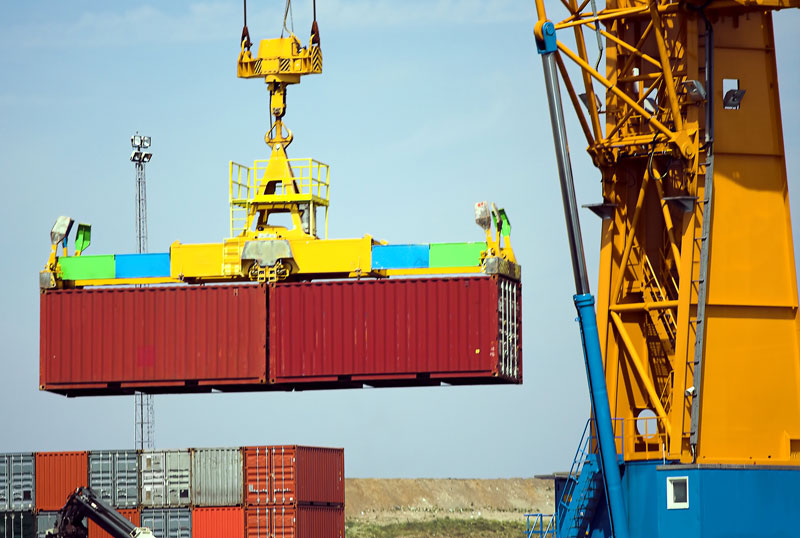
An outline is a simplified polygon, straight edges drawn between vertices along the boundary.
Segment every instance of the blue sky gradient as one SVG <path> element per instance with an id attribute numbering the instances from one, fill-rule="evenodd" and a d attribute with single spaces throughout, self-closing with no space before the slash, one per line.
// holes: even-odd
<path id="1" fill-rule="evenodd" d="M 286 124 L 296 133 L 290 156 L 313 157 L 331 165 L 331 237 L 359 237 L 367 233 L 390 242 L 480 241 L 472 213 L 473 202 L 489 199 L 506 208 L 513 224 L 512 241 L 524 271 L 524 386 L 464 387 L 155 397 L 157 448 L 292 443 L 345 447 L 349 477 L 508 477 L 562 470 L 568 466 L 588 413 L 588 397 L 572 298 L 573 286 L 540 62 L 531 36 L 536 14 L 532 2 L 459 0 L 392 2 L 318 0 L 325 73 L 289 88 Z M 113 3 L 84 1 L 5 2 L 0 27 L 0 168 L 3 183 L 0 333 L 0 452 L 133 447 L 133 397 L 69 399 L 38 391 L 38 273 L 48 257 L 50 226 L 61 213 L 94 225 L 90 254 L 134 252 L 134 169 L 128 158 L 133 131 L 152 136 L 154 158 L 147 168 L 150 252 L 167 251 L 171 242 L 218 242 L 228 234 L 227 161 L 247 162 L 269 156 L 262 137 L 268 126 L 266 85 L 235 78 L 242 20 L 240 2 Z M 777 12 L 775 22 L 790 192 L 795 196 L 800 179 L 800 104 L 800 57 L 796 51 L 800 11 Z M 579 205 L 600 200 L 599 175 L 586 157 L 578 124 L 569 116 Z M 280 34 L 283 2 L 251 2 L 248 23 L 254 41 Z M 599 220 L 585 211 L 582 224 L 592 282 L 597 278 Z M 294 28 L 305 42 L 310 24 L 310 2 L 294 5 Z"/>

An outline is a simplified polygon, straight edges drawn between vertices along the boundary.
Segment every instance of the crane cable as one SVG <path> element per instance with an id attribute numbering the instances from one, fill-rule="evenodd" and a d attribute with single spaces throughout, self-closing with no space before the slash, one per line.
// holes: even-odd
<path id="1" fill-rule="evenodd" d="M 243 26 L 240 42 L 240 45 L 244 45 L 245 48 L 249 51 L 251 47 L 252 43 L 250 39 L 249 31 L 247 25 L 247 9 L 246 0 L 243 0 L 243 13 L 244 17 Z"/>
<path id="2" fill-rule="evenodd" d="M 293 27 L 293 13 L 291 5 L 291 0 L 286 0 L 286 4 L 283 21 L 283 27 L 281 31 L 281 37 L 283 38 L 285 31 L 292 35 L 294 34 Z M 290 21 L 291 29 L 288 28 L 286 24 L 288 17 Z"/>

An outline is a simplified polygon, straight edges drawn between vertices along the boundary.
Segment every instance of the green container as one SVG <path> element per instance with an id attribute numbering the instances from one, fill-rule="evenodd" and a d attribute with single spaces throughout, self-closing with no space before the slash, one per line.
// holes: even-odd
<path id="1" fill-rule="evenodd" d="M 486 242 L 463 242 L 461 243 L 434 243 L 430 244 L 429 258 L 429 267 L 433 268 L 454 267 L 474 267 L 480 264 L 480 254 L 488 248 Z"/>
<path id="2" fill-rule="evenodd" d="M 114 255 L 101 255 L 99 256 L 82 256 L 62 257 L 58 259 L 62 270 L 62 280 L 115 279 L 115 259 Z"/>

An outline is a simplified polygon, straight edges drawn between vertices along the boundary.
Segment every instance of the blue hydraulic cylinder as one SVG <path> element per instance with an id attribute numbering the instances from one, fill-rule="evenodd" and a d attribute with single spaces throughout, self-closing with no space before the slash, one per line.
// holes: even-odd
<path id="1" fill-rule="evenodd" d="M 628 538 L 627 519 L 627 511 L 624 501 L 611 414 L 597 326 L 594 297 L 589 293 L 575 295 L 573 298 L 578 314 L 590 392 L 593 404 L 594 422 L 597 434 L 605 483 L 607 500 L 611 514 L 612 529 L 616 538 Z"/>

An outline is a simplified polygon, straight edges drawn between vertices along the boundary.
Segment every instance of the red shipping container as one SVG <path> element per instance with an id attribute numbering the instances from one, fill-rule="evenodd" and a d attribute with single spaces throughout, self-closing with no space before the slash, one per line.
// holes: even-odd
<path id="1" fill-rule="evenodd" d="M 246 528 L 246 538 L 344 538 L 344 507 L 299 505 L 301 506 L 292 506 L 249 507 L 245 510 Z"/>
<path id="2" fill-rule="evenodd" d="M 88 485 L 88 452 L 39 452 L 35 454 L 35 464 L 36 486 L 35 503 L 37 511 L 56 511 L 62 508 L 71 494 L 79 487 Z"/>
<path id="3" fill-rule="evenodd" d="M 501 277 L 460 277 L 456 278 L 432 278 L 331 281 L 271 285 L 269 294 L 270 356 L 269 376 L 271 383 L 297 383 L 362 381 L 371 384 L 423 384 L 427 380 L 455 383 L 521 382 L 521 284 Z"/>
<path id="4" fill-rule="evenodd" d="M 88 521 L 88 538 L 114 538 L 105 531 L 93 521 L 86 517 L 84 521 Z M 138 509 L 118 509 L 117 511 L 124 517 L 133 523 L 137 528 L 140 524 L 140 513 Z"/>
<path id="5" fill-rule="evenodd" d="M 228 286 L 185 286 L 134 288 L 104 288 L 48 291 L 41 294 L 40 319 L 40 388 L 73 395 L 126 393 L 138 389 L 178 392 L 209 390 L 214 385 L 233 386 L 264 383 L 266 379 L 266 292 L 264 286 L 250 285 Z"/>
<path id="6" fill-rule="evenodd" d="M 344 451 L 340 448 L 311 447 L 291 445 L 244 447 L 245 502 L 250 506 L 273 504 L 300 504 L 343 505 L 345 501 L 344 476 Z"/>
<path id="7" fill-rule="evenodd" d="M 192 538 L 244 538 L 245 530 L 245 517 L 243 508 L 239 507 L 205 507 L 192 509 Z"/>
<path id="8" fill-rule="evenodd" d="M 276 284 L 268 288 L 260 285 L 190 286 L 48 290 L 40 295 L 40 389 L 73 396 L 127 394 L 140 390 L 153 393 L 207 392 L 211 390 L 296 390 L 350 388 L 364 386 L 421 386 L 447 384 L 521 383 L 521 283 L 496 276 L 448 278 L 372 279 Z"/>

